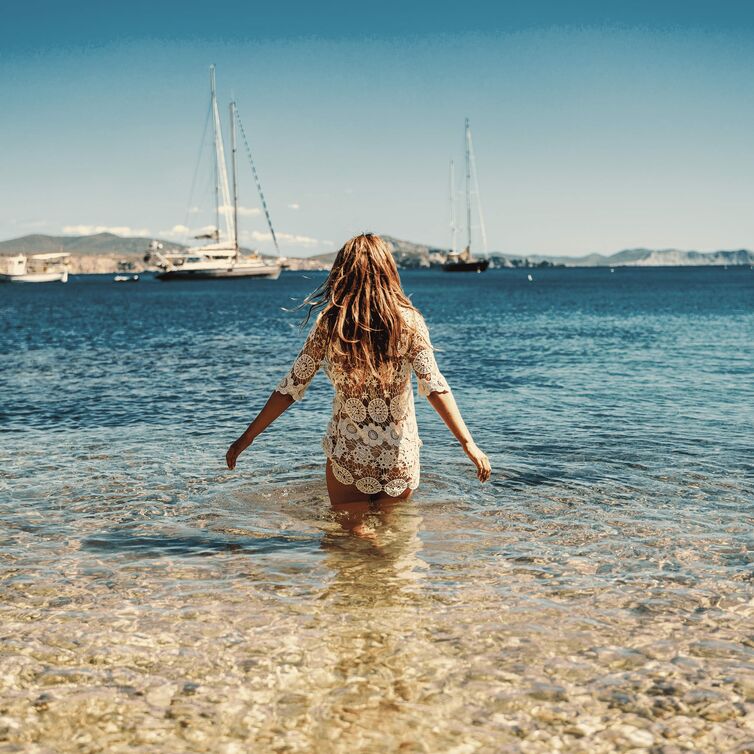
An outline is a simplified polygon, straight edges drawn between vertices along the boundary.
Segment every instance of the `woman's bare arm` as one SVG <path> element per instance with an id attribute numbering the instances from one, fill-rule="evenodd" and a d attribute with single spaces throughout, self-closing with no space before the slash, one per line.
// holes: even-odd
<path id="1" fill-rule="evenodd" d="M 231 444 L 226 454 L 226 461 L 229 469 L 234 469 L 239 455 L 252 444 L 253 440 L 280 416 L 295 401 L 291 395 L 284 395 L 276 390 L 270 396 L 263 408 L 239 438 Z"/>
<path id="2" fill-rule="evenodd" d="M 461 445 L 464 451 L 477 468 L 477 475 L 480 481 L 484 482 L 489 479 L 491 471 L 490 463 L 487 457 L 474 442 L 470 432 L 466 426 L 455 400 L 451 392 L 432 392 L 428 397 L 429 402 Z"/>

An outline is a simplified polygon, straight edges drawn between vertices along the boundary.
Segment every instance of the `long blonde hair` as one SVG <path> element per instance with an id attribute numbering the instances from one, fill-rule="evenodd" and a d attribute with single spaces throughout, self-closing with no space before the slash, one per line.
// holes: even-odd
<path id="1" fill-rule="evenodd" d="M 398 357 L 404 319 L 401 309 L 416 310 L 402 289 L 396 264 L 388 244 L 376 234 L 364 233 L 348 240 L 339 251 L 326 281 L 305 300 L 303 306 L 309 305 L 305 323 L 315 310 L 321 310 L 321 324 L 327 333 L 329 358 L 341 360 L 354 375 L 365 379 L 370 375 L 379 376 L 381 365 Z"/>

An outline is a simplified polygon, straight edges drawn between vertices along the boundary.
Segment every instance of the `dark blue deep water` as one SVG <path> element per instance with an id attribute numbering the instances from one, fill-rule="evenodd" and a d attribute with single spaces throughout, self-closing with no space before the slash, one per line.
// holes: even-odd
<path id="1" fill-rule="evenodd" d="M 191 725 L 160 722 L 161 741 L 172 750 L 214 751 L 207 740 L 308 751 L 322 734 L 320 715 L 331 719 L 330 751 L 397 750 L 408 730 L 428 751 L 515 752 L 522 741 L 556 750 L 595 735 L 592 751 L 621 751 L 676 741 L 669 727 L 676 717 L 708 739 L 708 751 L 747 740 L 742 721 L 751 707 L 754 660 L 750 641 L 754 492 L 754 270 L 716 268 L 495 270 L 479 275 L 403 271 L 403 285 L 427 319 L 439 361 L 474 437 L 492 460 L 493 478 L 484 488 L 427 401 L 417 398 L 423 481 L 413 501 L 390 513 L 374 512 L 374 538 L 363 541 L 343 534 L 327 508 L 320 443 L 332 393 L 324 375 L 241 459 L 233 474 L 224 468 L 224 450 L 254 416 L 295 356 L 304 336 L 289 310 L 322 280 L 323 273 L 284 273 L 280 280 L 113 284 L 109 276 L 74 277 L 67 285 L 0 286 L 0 521 L 6 533 L 0 546 L 7 632 L 17 638 L 1 652 L 18 674 L 12 685 L 18 719 L 44 686 L 63 707 L 82 689 L 96 696 L 107 715 L 151 715 L 108 691 L 117 668 L 133 667 L 124 683 L 167 703 L 189 681 L 209 691 L 182 701 Z M 240 688 L 266 690 L 262 709 L 250 690 L 243 724 L 222 707 Z M 675 683 L 676 708 L 653 707 L 658 678 Z M 109 743 L 152 751 L 135 726 Z M 53 728 L 34 717 L 35 741 L 54 742 Z"/>

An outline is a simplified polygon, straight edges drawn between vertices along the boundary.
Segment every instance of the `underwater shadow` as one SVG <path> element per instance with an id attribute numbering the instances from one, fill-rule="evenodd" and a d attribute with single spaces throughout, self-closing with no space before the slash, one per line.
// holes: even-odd
<path id="1" fill-rule="evenodd" d="M 156 557 L 173 555 L 207 557 L 222 552 L 235 552 L 243 554 L 264 554 L 284 550 L 309 550 L 316 551 L 320 544 L 320 535 L 305 538 L 280 536 L 252 537 L 238 537 L 232 539 L 210 535 L 167 536 L 163 535 L 133 535 L 126 532 L 112 531 L 89 537 L 82 541 L 82 548 L 95 551 L 114 553 L 128 553 L 143 557 Z"/>

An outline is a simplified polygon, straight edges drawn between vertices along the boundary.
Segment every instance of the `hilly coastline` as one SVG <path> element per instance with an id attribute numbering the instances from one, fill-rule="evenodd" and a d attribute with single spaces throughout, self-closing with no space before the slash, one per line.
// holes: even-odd
<path id="1" fill-rule="evenodd" d="M 724 250 L 712 252 L 689 251 L 672 249 L 656 250 L 644 248 L 623 250 L 611 255 L 591 254 L 578 257 L 513 254 L 509 253 L 493 252 L 488 254 L 492 267 L 546 267 L 551 266 L 574 267 L 605 267 L 628 266 L 644 267 L 754 265 L 754 252 L 747 250 Z M 388 236 L 382 236 L 392 244 L 394 256 L 400 267 L 429 267 L 441 265 L 447 259 L 448 249 L 413 243 Z M 322 255 L 328 259 L 335 255 Z"/>
<path id="2" fill-rule="evenodd" d="M 64 252 L 71 254 L 71 273 L 78 274 L 115 272 L 119 260 L 129 260 L 137 270 L 149 269 L 143 259 L 149 240 L 143 237 L 123 237 L 108 232 L 85 236 L 58 236 L 35 234 L 0 242 L 0 256 L 41 253 Z M 509 253 L 493 252 L 488 255 L 494 268 L 537 267 L 561 266 L 566 267 L 607 267 L 626 266 L 641 267 L 754 265 L 754 252 L 745 249 L 701 252 L 691 250 L 634 248 L 623 250 L 611 255 L 591 254 L 578 257 L 513 254 Z M 441 266 L 447 257 L 449 249 L 397 239 L 391 236 L 382 235 L 391 245 L 396 261 L 401 268 L 429 268 Z M 322 270 L 329 269 L 337 253 L 333 251 L 307 258 L 290 257 L 288 261 L 292 269 Z M 164 249 L 171 250 L 183 249 L 183 244 L 163 240 Z"/>

